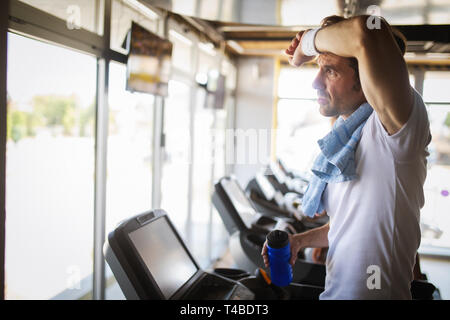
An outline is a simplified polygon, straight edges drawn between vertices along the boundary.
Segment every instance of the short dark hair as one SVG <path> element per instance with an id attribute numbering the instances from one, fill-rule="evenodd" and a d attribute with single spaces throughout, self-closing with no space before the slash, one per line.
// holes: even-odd
<path id="1" fill-rule="evenodd" d="M 390 26 L 392 33 L 397 44 L 403 56 L 406 51 L 406 45 L 407 39 L 399 30 L 394 27 Z M 324 18 L 321 22 L 321 27 L 323 28 L 337 23 L 349 19 L 341 16 L 336 15 L 332 15 Z M 358 83 L 360 81 L 359 77 L 358 62 L 356 58 L 347 58 L 349 61 L 350 67 L 354 69 L 356 78 Z"/>

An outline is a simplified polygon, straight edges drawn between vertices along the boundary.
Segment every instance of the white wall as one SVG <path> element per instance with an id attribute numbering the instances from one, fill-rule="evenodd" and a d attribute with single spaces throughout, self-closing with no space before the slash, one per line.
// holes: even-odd
<path id="1" fill-rule="evenodd" d="M 277 0 L 246 0 L 244 1 L 238 1 L 234 4 L 238 6 L 239 21 L 246 23 L 252 23 L 262 25 L 276 25 L 280 23 L 277 20 Z"/>
<path id="2" fill-rule="evenodd" d="M 270 134 L 272 126 L 273 90 L 274 78 L 274 58 L 262 58 L 264 57 L 252 58 L 242 57 L 238 59 L 238 72 L 236 94 L 235 130 L 241 129 L 245 131 L 251 129 L 255 132 L 261 133 L 260 129 L 264 129 L 267 134 L 267 138 L 258 138 L 258 150 L 259 154 L 257 163 L 250 163 L 240 164 L 238 163 L 234 165 L 234 173 L 243 188 L 248 182 L 264 165 L 264 161 L 270 160 Z M 242 146 L 243 140 L 236 139 L 235 154 Z"/>

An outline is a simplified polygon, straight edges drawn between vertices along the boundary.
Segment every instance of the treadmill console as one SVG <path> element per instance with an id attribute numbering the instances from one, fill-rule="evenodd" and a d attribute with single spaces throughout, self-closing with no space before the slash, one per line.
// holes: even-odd
<path id="1" fill-rule="evenodd" d="M 266 200 L 269 201 L 275 201 L 276 204 L 281 208 L 284 204 L 284 198 L 282 193 L 274 188 L 274 187 L 270 182 L 267 177 L 262 174 L 263 173 L 260 173 L 256 174 L 255 179 L 260 188 L 263 193 Z"/>
<path id="2" fill-rule="evenodd" d="M 252 299 L 252 292 L 238 282 L 213 274 L 202 271 L 171 223 L 166 213 L 162 210 L 155 210 L 138 215 L 123 222 L 113 231 L 109 235 L 104 247 L 105 257 L 124 294 L 127 299 L 219 299 L 223 300 L 230 299 Z"/>
<path id="3" fill-rule="evenodd" d="M 222 187 L 226 193 L 236 211 L 237 211 L 242 221 L 247 229 L 251 229 L 256 217 L 258 214 L 253 206 L 250 202 L 242 189 L 239 185 L 236 179 L 230 178 L 222 178 L 219 183 Z"/>

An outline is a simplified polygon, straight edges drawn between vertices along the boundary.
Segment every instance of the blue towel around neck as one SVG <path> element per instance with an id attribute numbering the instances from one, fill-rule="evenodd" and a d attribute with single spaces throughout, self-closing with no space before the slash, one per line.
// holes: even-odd
<path id="1" fill-rule="evenodd" d="M 372 107 L 368 103 L 364 103 L 345 120 L 341 116 L 337 119 L 330 133 L 318 141 L 321 152 L 316 159 L 312 168 L 313 176 L 302 199 L 302 212 L 311 218 L 317 213 L 321 213 L 324 209 L 322 201 L 322 195 L 328 183 L 335 183 L 347 181 L 357 178 L 355 158 L 355 150 L 360 139 L 363 126 L 373 111 Z"/>

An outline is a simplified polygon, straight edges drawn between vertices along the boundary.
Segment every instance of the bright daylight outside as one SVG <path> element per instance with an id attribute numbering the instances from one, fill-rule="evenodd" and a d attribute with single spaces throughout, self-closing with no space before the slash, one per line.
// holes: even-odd
<path id="1" fill-rule="evenodd" d="M 6 190 L 6 211 L 8 217 L 6 221 L 6 299 L 50 299 L 66 289 L 81 285 L 90 290 L 91 282 L 81 281 L 92 273 L 93 255 L 94 137 L 96 80 L 96 58 L 10 33 L 8 37 L 8 108 Z"/>

